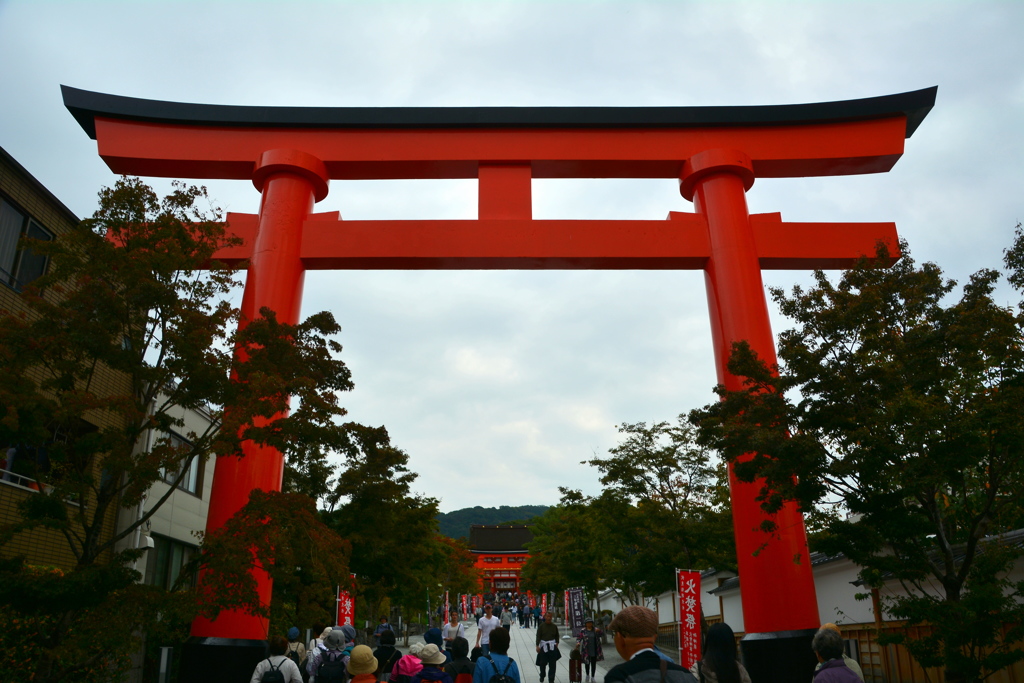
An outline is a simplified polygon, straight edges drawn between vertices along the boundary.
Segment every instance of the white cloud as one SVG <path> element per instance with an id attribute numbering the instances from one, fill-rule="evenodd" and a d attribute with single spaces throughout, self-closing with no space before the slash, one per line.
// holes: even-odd
<path id="1" fill-rule="evenodd" d="M 919 260 L 935 260 L 961 281 L 971 270 L 994 265 L 1023 212 L 1019 197 L 1024 181 L 1024 83 L 1019 66 L 1024 62 L 1024 4 L 1011 2 L 929 3 L 576 1 L 514 2 L 61 2 L 10 0 L 0 3 L 1 144 L 76 213 L 91 214 L 99 186 L 115 180 L 60 100 L 59 84 L 136 97 L 223 104 L 322 106 L 663 105 L 778 104 L 868 97 L 939 85 L 938 101 L 891 173 L 871 177 L 759 180 L 748 195 L 751 212 L 781 211 L 787 220 L 895 221 Z M 409 452 L 423 492 L 443 498 L 442 507 L 556 502 L 560 484 L 597 492 L 597 473 L 578 464 L 617 443 L 617 423 L 664 420 L 712 400 L 715 375 L 702 274 L 695 272 L 370 272 L 308 273 L 303 311 L 333 310 L 343 328 L 344 357 L 353 370 L 356 389 L 342 399 L 355 420 L 387 425 L 396 444 Z M 664 218 L 669 211 L 693 211 L 672 180 L 535 180 L 534 215 L 539 218 Z M 336 181 L 317 211 L 340 211 L 343 218 L 473 218 L 477 208 L 473 181 Z M 228 210 L 256 213 L 260 197 L 249 182 L 210 181 L 211 194 Z M 807 273 L 770 272 L 764 281 L 784 287 L 807 280 Z M 773 311 L 776 333 L 786 323 Z"/>

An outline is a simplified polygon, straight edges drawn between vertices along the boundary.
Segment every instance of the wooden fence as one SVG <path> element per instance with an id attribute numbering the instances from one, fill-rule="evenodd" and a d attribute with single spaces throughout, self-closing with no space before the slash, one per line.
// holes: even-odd
<path id="1" fill-rule="evenodd" d="M 944 672 L 937 668 L 924 669 L 912 658 L 906 648 L 901 645 L 879 645 L 876 638 L 876 627 L 872 624 L 839 625 L 847 644 L 848 654 L 860 663 L 864 673 L 865 683 L 946 683 Z M 660 649 L 678 660 L 678 625 L 661 625 L 657 643 Z M 1014 666 L 1003 669 L 986 679 L 986 683 L 1024 683 L 1024 661 Z M 887 623 L 883 628 L 883 632 L 892 633 L 902 632 L 911 638 L 926 636 L 931 627 L 921 626 L 905 626 L 900 623 Z M 708 626 L 722 619 L 716 616 L 707 620 Z M 736 633 L 737 641 L 745 634 Z"/>

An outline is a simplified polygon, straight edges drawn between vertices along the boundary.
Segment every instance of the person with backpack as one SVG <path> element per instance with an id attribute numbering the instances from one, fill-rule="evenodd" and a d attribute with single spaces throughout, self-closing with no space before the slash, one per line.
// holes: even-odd
<path id="1" fill-rule="evenodd" d="M 302 683 L 302 678 L 298 668 L 294 662 L 285 655 L 288 645 L 288 641 L 284 636 L 276 635 L 271 637 L 268 643 L 269 655 L 266 659 L 260 661 L 255 668 L 250 683 Z"/>
<path id="2" fill-rule="evenodd" d="M 313 630 L 314 638 L 312 638 L 306 648 L 307 657 L 319 647 L 323 644 L 325 637 L 333 630 L 331 626 L 323 627 L 319 625 L 315 625 Z"/>
<path id="3" fill-rule="evenodd" d="M 521 678 L 517 663 L 507 654 L 510 643 L 510 633 L 498 627 L 490 635 L 489 652 L 477 660 L 472 683 L 521 683 Z"/>
<path id="4" fill-rule="evenodd" d="M 308 658 L 307 668 L 310 683 L 346 683 L 348 657 L 344 651 L 346 642 L 343 632 L 339 629 L 334 629 L 327 634 L 322 645 L 312 652 Z"/>
<path id="5" fill-rule="evenodd" d="M 349 683 L 376 683 L 377 679 L 375 672 L 378 670 L 378 662 L 369 647 L 365 645 L 356 645 L 351 652 L 347 666 L 347 671 L 352 677 Z"/>
<path id="6" fill-rule="evenodd" d="M 475 662 L 469 658 L 469 643 L 464 637 L 455 637 L 451 643 L 451 650 L 452 660 L 444 666 L 444 671 L 453 679 L 454 683 L 472 683 L 472 678 L 475 667 Z"/>
<path id="7" fill-rule="evenodd" d="M 431 644 L 435 645 L 445 658 L 445 664 L 450 660 L 451 656 L 448 650 L 444 649 L 444 641 L 441 629 L 435 627 L 428 629 L 423 636 L 425 644 Z"/>
<path id="8" fill-rule="evenodd" d="M 390 630 L 382 632 L 380 639 L 380 646 L 372 653 L 378 662 L 378 667 L 376 672 L 378 680 L 385 681 L 389 678 L 395 665 L 402 655 L 400 651 L 395 647 L 396 639 L 394 632 Z"/>
<path id="9" fill-rule="evenodd" d="M 308 680 L 308 674 L 305 670 L 307 652 L 303 643 L 299 641 L 300 633 L 298 628 L 294 626 L 289 628 L 287 636 L 288 640 L 288 647 L 285 654 L 290 659 L 297 665 L 304 682 Z"/>
<path id="10" fill-rule="evenodd" d="M 410 683 L 453 683 L 452 679 L 441 667 L 445 665 L 447 661 L 446 654 L 433 643 L 429 643 L 419 653 L 423 666 L 421 670 L 411 678 Z"/>

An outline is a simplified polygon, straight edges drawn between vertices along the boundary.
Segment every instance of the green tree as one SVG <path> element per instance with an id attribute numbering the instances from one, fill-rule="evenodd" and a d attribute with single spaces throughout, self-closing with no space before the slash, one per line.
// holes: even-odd
<path id="1" fill-rule="evenodd" d="M 240 457 L 242 440 L 275 446 L 299 464 L 313 453 L 348 447 L 348 430 L 335 419 L 343 415 L 336 393 L 352 388 L 348 370 L 336 356 L 341 347 L 329 337 L 340 329 L 328 312 L 315 315 L 297 325 L 280 324 L 270 310 L 237 332 L 237 311 L 225 300 L 236 284 L 236 273 L 210 260 L 218 248 L 232 243 L 202 189 L 179 184 L 162 200 L 138 179 L 125 178 L 100 193 L 97 213 L 57 241 L 33 243 L 32 248 L 50 258 L 50 272 L 24 291 L 22 311 L 0 311 L 0 444 L 17 446 L 19 453 L 45 454 L 47 458 L 15 458 L 23 473 L 39 482 L 39 491 L 19 505 L 20 520 L 0 528 L 0 544 L 35 527 L 59 532 L 77 562 L 71 572 L 50 572 L 7 560 L 0 569 L 0 601 L 5 605 L 3 633 L 14 619 L 29 618 L 38 630 L 33 642 L 62 655 L 21 663 L 37 669 L 35 680 L 107 680 L 133 646 L 138 632 L 160 628 L 156 622 L 171 609 L 136 610 L 158 598 L 133 582 L 139 577 L 129 566 L 139 551 L 114 552 L 116 544 L 145 522 L 170 497 L 178 481 L 146 513 L 116 533 L 110 532 L 117 507 L 135 508 L 164 472 L 178 472 L 179 481 L 193 461 L 210 457 Z M 203 410 L 213 417 L 203 433 L 186 432 L 181 410 Z M 267 422 L 287 408 L 290 396 L 296 400 L 289 416 Z M 248 359 L 236 364 L 236 350 Z M 3 642 L 13 652 L 20 644 Z M 171 439 L 174 430 L 186 439 Z"/>
<path id="2" fill-rule="evenodd" d="M 530 557 L 523 567 L 521 574 L 525 587 L 536 592 L 560 591 L 567 587 L 581 586 L 593 595 L 601 586 L 602 548 L 599 520 L 590 511 L 590 501 L 578 491 L 560 487 L 562 498 L 559 505 L 549 507 L 542 515 L 531 520 L 532 541 L 526 545 Z"/>
<path id="3" fill-rule="evenodd" d="M 328 497 L 328 509 L 324 514 L 325 523 L 349 542 L 352 548 L 351 570 L 356 576 L 357 604 L 364 604 L 370 615 L 379 615 L 387 602 L 407 606 L 420 606 L 428 586 L 433 592 L 444 570 L 438 566 L 437 527 L 437 501 L 432 498 L 414 495 L 410 487 L 418 476 L 407 468 L 408 454 L 391 445 L 386 429 L 350 424 L 351 447 L 343 452 L 346 460 Z"/>
<path id="4" fill-rule="evenodd" d="M 1018 416 L 1024 397 L 1024 350 L 1021 315 L 996 303 L 992 294 L 1000 273 L 988 269 L 974 274 L 953 301 L 954 286 L 933 263 L 916 266 L 903 247 L 904 257 L 889 270 L 865 261 L 833 282 L 818 271 L 811 289 L 771 290 L 774 299 L 796 326 L 780 335 L 778 353 L 782 365 L 777 376 L 744 344 L 734 345 L 729 371 L 746 378 L 744 391 L 717 390 L 723 400 L 692 414 L 701 425 L 701 441 L 720 450 L 744 480 L 764 477 L 763 506 L 770 513 L 789 497 L 808 510 L 817 505 L 826 518 L 822 549 L 842 552 L 862 567 L 861 577 L 874 588 L 897 581 L 904 590 L 885 599 L 887 611 L 898 618 L 931 625 L 931 635 L 905 644 L 923 666 L 946 666 L 948 680 L 979 680 L 1024 657 L 1016 645 L 1022 635 L 1024 584 L 1010 584 L 1005 572 L 1021 552 L 1002 535 L 1020 526 L 1024 480 L 1024 428 Z M 1014 254 L 1024 253 L 1019 229 Z M 1003 624 L 1016 625 L 1003 637 Z"/>
<path id="5" fill-rule="evenodd" d="M 674 425 L 667 422 L 624 424 L 618 428 L 624 440 L 609 451 L 609 457 L 583 461 L 601 471 L 604 490 L 598 497 L 585 497 L 578 491 L 563 488 L 561 504 L 544 515 L 534 527 L 534 540 L 530 545 L 531 558 L 524 572 L 531 584 L 542 591 L 580 585 L 592 592 L 604 588 L 614 588 L 627 603 L 639 604 L 643 598 L 671 589 L 674 584 L 673 568 L 731 567 L 735 562 L 724 467 L 714 465 L 709 452 L 694 441 L 694 429 L 681 416 Z"/>

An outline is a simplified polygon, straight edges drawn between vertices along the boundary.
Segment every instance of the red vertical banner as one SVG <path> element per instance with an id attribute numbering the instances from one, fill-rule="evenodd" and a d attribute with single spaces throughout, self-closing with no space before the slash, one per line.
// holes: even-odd
<path id="1" fill-rule="evenodd" d="M 463 593 L 460 597 L 460 608 L 461 616 L 462 620 L 468 620 L 467 600 L 467 596 Z"/>
<path id="2" fill-rule="evenodd" d="M 694 663 L 700 659 L 701 636 L 700 617 L 701 613 L 700 598 L 700 572 L 696 571 L 677 570 L 677 582 L 679 605 L 680 663 L 683 667 L 689 669 Z"/>
<path id="3" fill-rule="evenodd" d="M 336 626 L 340 626 L 348 624 L 354 625 L 355 617 L 355 602 L 353 597 L 339 586 L 337 593 L 337 603 Z"/>
<path id="4" fill-rule="evenodd" d="M 541 606 L 542 614 L 546 614 L 548 610 L 547 608 L 548 594 L 544 593 L 541 600 Z"/>
<path id="5" fill-rule="evenodd" d="M 564 609 L 563 614 L 567 619 L 569 612 L 569 590 L 564 590 Z"/>
<path id="6" fill-rule="evenodd" d="M 450 622 L 450 612 L 449 591 L 446 590 L 445 594 L 444 613 L 444 623 L 446 624 Z"/>

